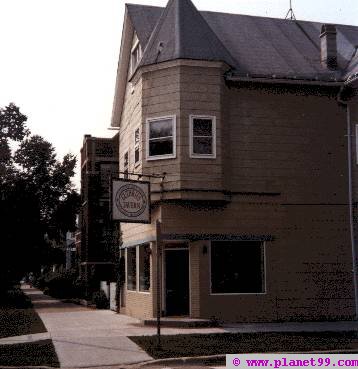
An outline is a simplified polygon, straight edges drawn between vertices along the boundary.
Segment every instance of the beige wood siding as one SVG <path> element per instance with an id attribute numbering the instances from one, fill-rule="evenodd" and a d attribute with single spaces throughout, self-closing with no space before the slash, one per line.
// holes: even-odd
<path id="1" fill-rule="evenodd" d="M 310 205 L 292 206 L 275 203 L 246 202 L 237 198 L 224 209 L 198 209 L 174 205 L 165 205 L 162 209 L 163 228 L 165 233 L 183 234 L 183 238 L 188 237 L 188 232 L 196 235 L 205 234 L 265 235 L 274 237 L 272 241 L 265 241 L 266 269 L 266 293 L 257 295 L 210 295 L 210 253 L 202 253 L 203 245 L 211 246 L 209 241 L 199 241 L 191 244 L 191 272 L 192 304 L 192 314 L 205 318 L 215 317 L 219 319 L 237 321 L 252 321 L 350 319 L 354 313 L 354 305 L 351 254 L 348 229 L 348 215 L 346 206 L 314 206 Z M 200 294 L 200 301 L 196 295 L 198 290 Z"/>
<path id="2" fill-rule="evenodd" d="M 291 93 L 280 94 L 268 91 L 249 90 L 243 88 L 230 90 L 229 99 L 230 123 L 231 191 L 282 192 L 288 201 L 311 202 L 335 202 L 345 203 L 347 199 L 347 165 L 345 165 L 346 145 L 344 134 L 345 120 L 345 113 L 343 108 L 338 106 L 336 99 L 323 96 L 307 96 Z"/>

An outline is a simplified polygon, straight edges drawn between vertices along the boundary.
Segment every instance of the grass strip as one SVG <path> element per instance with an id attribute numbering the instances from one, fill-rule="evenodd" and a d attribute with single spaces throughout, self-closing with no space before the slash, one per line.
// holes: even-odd
<path id="1" fill-rule="evenodd" d="M 0 293 L 0 338 L 47 332 L 45 327 L 39 316 L 32 307 L 33 306 L 30 298 L 26 296 L 19 286 L 14 286 Z"/>
<path id="2" fill-rule="evenodd" d="M 51 340 L 43 340 L 37 342 L 17 344 L 5 345 L 0 345 L 0 365 L 7 366 L 45 366 L 60 367 L 59 362 L 53 345 Z"/>
<path id="3" fill-rule="evenodd" d="M 42 333 L 47 332 L 47 331 L 42 321 L 34 309 L 30 308 L 24 309 L 19 309 L 7 307 L 0 307 L 0 338 L 23 335 L 27 334 Z"/>
<path id="4" fill-rule="evenodd" d="M 180 357 L 185 357 L 223 354 L 246 353 L 283 352 L 312 351 L 358 349 L 358 337 L 356 332 L 310 332 L 298 333 L 295 332 L 291 333 L 232 333 L 210 334 L 197 334 L 165 335 L 161 337 L 161 350 L 157 346 L 157 340 L 156 336 L 133 336 L 129 338 L 147 352 L 148 354 L 156 359 Z"/>

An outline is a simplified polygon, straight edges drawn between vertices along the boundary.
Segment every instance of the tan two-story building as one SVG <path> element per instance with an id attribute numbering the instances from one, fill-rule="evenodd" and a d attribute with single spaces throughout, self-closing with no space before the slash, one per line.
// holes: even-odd
<path id="1" fill-rule="evenodd" d="M 151 178 L 151 224 L 121 224 L 122 252 L 125 257 L 125 281 L 120 302 L 121 312 L 143 319 L 155 317 L 157 312 L 156 220 L 160 220 L 164 242 L 161 270 L 162 290 L 161 312 L 163 316 L 184 316 L 232 321 L 345 320 L 354 319 L 356 312 L 355 285 L 355 241 L 353 212 L 357 199 L 358 174 L 353 123 L 349 121 L 347 103 L 354 106 L 354 73 L 358 71 L 356 51 L 358 43 L 358 27 L 198 11 L 190 0 L 170 0 L 165 8 L 127 4 L 122 38 L 111 126 L 119 128 L 119 170 L 133 179 L 138 179 L 133 173 L 163 176 L 163 179 Z M 358 123 L 358 113 L 355 107 L 355 122 Z"/>

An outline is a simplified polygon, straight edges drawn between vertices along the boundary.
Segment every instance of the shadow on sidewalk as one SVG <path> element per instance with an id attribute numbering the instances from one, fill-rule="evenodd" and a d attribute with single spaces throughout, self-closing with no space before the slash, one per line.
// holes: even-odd
<path id="1" fill-rule="evenodd" d="M 35 288 L 22 287 L 22 291 L 32 300 L 33 306 L 37 311 L 41 313 L 46 312 L 51 312 L 74 311 L 82 311 L 86 310 L 90 311 L 93 310 L 84 306 L 68 302 L 64 302 L 58 299 L 43 294 L 43 292 Z"/>

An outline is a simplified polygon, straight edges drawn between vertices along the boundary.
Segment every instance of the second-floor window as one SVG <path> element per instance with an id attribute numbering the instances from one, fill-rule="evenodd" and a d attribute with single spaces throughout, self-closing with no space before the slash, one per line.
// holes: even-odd
<path id="1" fill-rule="evenodd" d="M 125 152 L 123 162 L 123 166 L 124 178 L 128 178 L 129 166 L 129 152 L 127 152 L 129 151 Z"/>
<path id="2" fill-rule="evenodd" d="M 176 116 L 169 116 L 165 117 L 147 119 L 147 160 L 164 159 L 175 158 L 176 154 Z"/>
<path id="3" fill-rule="evenodd" d="M 134 163 L 135 165 L 139 164 L 140 156 L 140 131 L 138 127 L 135 131 L 134 136 Z"/>
<path id="4" fill-rule="evenodd" d="M 190 139 L 190 157 L 195 158 L 216 158 L 216 118 L 213 116 L 198 116 L 190 115 L 190 134 L 189 132 Z"/>

